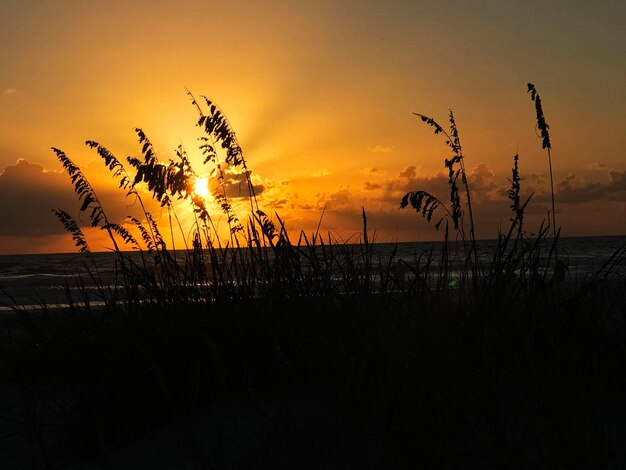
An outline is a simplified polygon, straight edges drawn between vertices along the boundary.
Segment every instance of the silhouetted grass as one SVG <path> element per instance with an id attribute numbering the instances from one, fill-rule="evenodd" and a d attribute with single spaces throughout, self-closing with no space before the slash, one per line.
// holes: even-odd
<path id="1" fill-rule="evenodd" d="M 402 198 L 401 207 L 411 206 L 424 218 L 446 228 L 441 252 L 417 253 L 412 262 L 399 258 L 395 250 L 381 250 L 368 234 L 366 210 L 359 244 L 342 243 L 320 234 L 290 234 L 277 214 L 274 222 L 259 206 L 243 153 L 224 114 L 207 98 L 205 111 L 192 96 L 205 137 L 200 144 L 206 160 L 222 183 L 226 164 L 242 171 L 250 196 L 250 216 L 244 222 L 235 212 L 221 183 L 215 196 L 229 225 L 229 242 L 221 241 L 213 215 L 192 189 L 196 174 L 183 148 L 169 162 L 160 162 L 146 134 L 137 129 L 142 155 L 126 159 L 135 174 L 99 143 L 90 141 L 129 198 L 140 200 L 144 219 L 132 219 L 136 234 L 109 221 L 86 177 L 63 152 L 56 150 L 93 225 L 109 232 L 119 264 L 112 288 L 93 271 L 101 306 L 95 307 L 88 295 L 74 299 L 69 289 L 66 310 L 28 312 L 16 305 L 15 315 L 3 317 L 0 372 L 8 396 L 1 412 L 5 441 L 17 448 L 7 461 L 38 467 L 58 468 L 87 459 L 115 467 L 121 448 L 165 426 L 170 439 L 146 451 L 170 462 L 172 467 L 235 468 L 599 468 L 622 463 L 626 433 L 626 341 L 624 319 L 625 283 L 612 269 L 624 260 L 624 248 L 593 276 L 576 282 L 568 277 L 563 255 L 557 259 L 558 236 L 548 237 L 549 227 L 541 226 L 533 238 L 524 232 L 524 215 L 530 196 L 522 202 L 518 154 L 514 158 L 509 196 L 512 212 L 510 228 L 502 233 L 488 263 L 480 260 L 477 248 L 469 185 L 457 127 L 451 112 L 449 135 L 433 119 L 417 115 L 445 137 L 454 155 L 444 163 L 449 173 L 450 203 L 418 189 Z M 188 244 L 181 251 L 170 248 L 136 188 L 142 183 L 168 212 L 171 231 L 180 230 Z M 55 211 L 82 251 L 88 252 L 88 243 L 69 213 Z M 196 217 L 191 228 L 180 226 L 173 199 L 187 200 Z M 125 453 L 148 462 L 138 443 Z M 450 229 L 456 232 L 459 242 L 448 241 Z"/>

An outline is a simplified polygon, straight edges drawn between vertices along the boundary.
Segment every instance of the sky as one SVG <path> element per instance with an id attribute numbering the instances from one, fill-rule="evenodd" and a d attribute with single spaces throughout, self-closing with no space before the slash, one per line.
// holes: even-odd
<path id="1" fill-rule="evenodd" d="M 196 1 L 2 0 L 0 8 L 0 254 L 76 251 L 72 241 L 50 209 L 63 208 L 85 226 L 90 225 L 51 146 L 62 149 L 83 170 L 113 221 L 127 225 L 126 215 L 137 215 L 137 207 L 125 197 L 96 153 L 83 144 L 88 139 L 99 141 L 121 159 L 141 155 L 134 128 L 141 127 L 155 145 L 160 159 L 173 158 L 176 147 L 184 144 L 199 175 L 208 174 L 198 150 L 197 114 L 185 91 L 207 96 L 221 107 L 237 135 L 252 174 L 262 208 L 276 220 L 277 213 L 293 233 L 321 231 L 340 241 L 359 239 L 362 228 L 361 208 L 367 212 L 370 236 L 381 242 L 435 240 L 443 236 L 412 210 L 398 208 L 406 191 L 428 190 L 444 201 L 450 197 L 443 160 L 450 156 L 442 139 L 412 113 L 429 115 L 445 126 L 450 108 L 454 113 L 462 141 L 479 238 L 494 238 L 508 227 L 511 211 L 506 197 L 514 153 L 519 152 L 523 195 L 534 194 L 528 209 L 527 228 L 531 234 L 548 215 L 550 192 L 547 157 L 540 140 L 526 82 L 536 84 L 551 133 L 557 221 L 563 236 L 626 235 L 626 167 L 625 148 L 626 78 L 626 4 L 621 1 L 385 1 Z M 111 248 L 101 232 L 84 227 L 94 252 Z M 226 224 L 215 201 L 206 202 L 223 228 Z M 240 171 L 228 170 L 227 181 L 235 188 Z M 180 218 L 191 221 L 192 211 L 181 202 Z M 153 204 L 154 217 L 165 225 L 168 217 Z M 247 203 L 233 192 L 233 205 L 243 211 Z"/>

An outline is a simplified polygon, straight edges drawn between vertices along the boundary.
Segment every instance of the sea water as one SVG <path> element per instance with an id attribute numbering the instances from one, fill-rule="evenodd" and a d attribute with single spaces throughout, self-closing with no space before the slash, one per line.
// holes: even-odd
<path id="1" fill-rule="evenodd" d="M 120 278 L 116 273 L 118 268 L 115 252 L 101 252 L 88 254 L 72 253 L 68 254 L 0 255 L 0 311 L 10 310 L 15 306 L 63 306 L 67 304 L 68 294 L 78 301 L 86 295 L 96 303 L 99 296 L 99 290 L 114 287 Z M 599 271 L 611 258 L 618 249 L 626 244 L 626 236 L 615 236 L 611 237 L 585 237 L 561 238 L 558 243 L 558 257 L 567 267 L 567 273 L 570 279 L 581 281 Z M 395 252 L 395 263 L 401 260 L 413 265 L 421 255 L 421 263 L 425 262 L 428 253 L 432 253 L 431 269 L 439 269 L 438 261 L 445 244 L 441 242 L 409 242 L 407 243 L 378 243 L 370 245 L 373 259 L 388 259 L 391 254 Z M 493 240 L 481 240 L 476 243 L 479 262 L 487 264 L 492 260 L 497 241 Z M 623 259 L 612 269 L 615 276 L 626 276 L 626 267 Z M 140 253 L 129 253 L 134 262 L 141 262 Z M 546 256 L 549 252 L 550 240 L 545 240 L 543 250 Z M 452 243 L 447 246 L 451 252 L 460 248 L 459 244 Z M 361 250 L 358 246 L 352 250 Z"/>

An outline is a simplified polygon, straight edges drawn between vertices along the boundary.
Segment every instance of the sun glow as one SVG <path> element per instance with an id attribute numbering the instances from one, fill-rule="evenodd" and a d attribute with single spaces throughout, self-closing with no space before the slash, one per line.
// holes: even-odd
<path id="1" fill-rule="evenodd" d="M 194 193 L 201 198 L 206 200 L 209 194 L 208 178 L 200 177 L 195 179 L 194 189 Z"/>

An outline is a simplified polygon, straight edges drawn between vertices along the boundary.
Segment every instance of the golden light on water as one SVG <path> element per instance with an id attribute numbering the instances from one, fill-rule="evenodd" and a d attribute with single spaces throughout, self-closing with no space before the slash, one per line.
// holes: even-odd
<path id="1" fill-rule="evenodd" d="M 194 189 L 194 193 L 198 196 L 205 200 L 208 198 L 209 194 L 208 178 L 203 177 L 199 177 L 195 179 Z"/>

